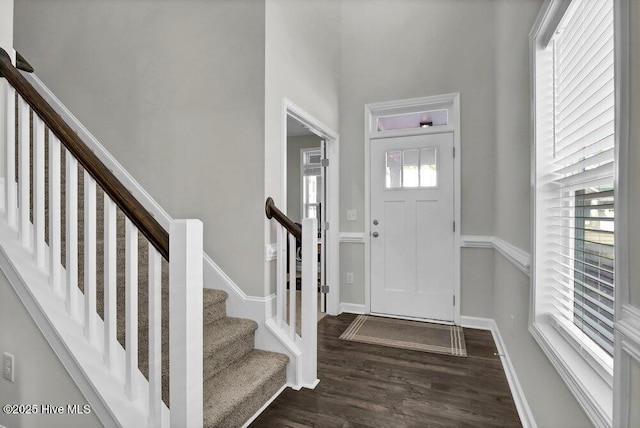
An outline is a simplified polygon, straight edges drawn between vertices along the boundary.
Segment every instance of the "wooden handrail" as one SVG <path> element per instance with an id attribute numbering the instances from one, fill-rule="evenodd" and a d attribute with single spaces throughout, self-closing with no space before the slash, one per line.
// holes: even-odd
<path id="1" fill-rule="evenodd" d="M 273 218 L 281 224 L 286 229 L 300 242 L 302 238 L 302 229 L 298 226 L 275 206 L 275 204 L 272 198 L 268 197 L 265 204 L 265 213 L 267 218 L 269 219 Z"/>
<path id="2" fill-rule="evenodd" d="M 169 234 L 100 160 L 73 130 L 21 74 L 12 64 L 10 57 L 4 49 L 0 48 L 0 76 L 5 78 L 43 121 L 50 131 L 54 133 L 65 147 L 78 161 L 82 166 L 96 181 L 115 203 L 165 259 L 169 261 Z"/>

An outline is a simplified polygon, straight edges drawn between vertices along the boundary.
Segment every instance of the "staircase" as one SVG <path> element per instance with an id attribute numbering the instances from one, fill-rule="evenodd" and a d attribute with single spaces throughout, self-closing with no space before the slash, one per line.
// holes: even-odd
<path id="1" fill-rule="evenodd" d="M 203 339 L 204 427 L 239 427 L 252 416 L 275 394 L 286 384 L 286 367 L 290 359 L 282 354 L 254 349 L 255 332 L 258 327 L 256 321 L 226 316 L 227 293 L 221 290 L 203 289 Z M 138 239 L 138 358 L 140 370 L 148 380 L 149 345 L 148 286 L 148 241 L 139 233 Z M 117 215 L 117 321 L 117 339 L 124 348 L 126 340 L 125 246 L 125 217 L 119 209 Z M 169 265 L 165 260 L 162 264 L 162 399 L 168 406 L 170 401 L 169 388 L 169 288 L 168 277 Z M 103 190 L 97 190 L 97 264 L 96 289 L 97 313 L 104 319 L 104 264 L 99 262 L 104 260 L 104 239 Z M 78 242 L 79 264 L 79 289 L 84 290 L 83 272 L 84 226 L 83 170 L 79 166 L 78 195 L 79 238 Z M 63 238 L 63 253 L 66 245 Z"/>
<path id="2" fill-rule="evenodd" d="M 16 122 L 16 134 L 8 130 L 6 142 L 8 179 L 3 223 L 16 230 L 22 249 L 32 253 L 30 270 L 48 273 L 47 288 L 30 290 L 33 296 L 45 296 L 48 303 L 59 300 L 68 318 L 54 327 L 64 339 L 70 320 L 75 330 L 82 329 L 90 346 L 89 368 L 83 367 L 92 384 L 113 374 L 104 389 L 129 398 L 129 415 L 139 411 L 141 399 L 149 404 L 142 407 L 142 418 L 148 426 L 169 425 L 167 407 L 174 403 L 185 418 L 182 423 L 171 411 L 171 426 L 200 426 L 199 422 L 188 418 L 189 409 L 202 409 L 202 427 L 240 427 L 287 383 L 288 355 L 254 349 L 257 322 L 227 316 L 225 291 L 202 288 L 201 228 L 199 249 L 193 253 L 199 260 L 182 263 L 180 254 L 174 255 L 174 240 L 194 246 L 187 233 L 171 234 L 171 264 L 169 260 L 168 235 L 146 211 L 135 221 L 140 204 L 130 200 L 131 195 L 118 181 L 115 192 L 112 173 L 104 182 L 95 171 L 105 166 L 94 167 L 95 159 L 81 160 L 73 155 L 90 149 L 73 149 L 77 136 L 71 136 L 71 146 L 62 136 L 72 133 L 51 121 L 53 109 L 41 99 L 34 101 L 29 97 L 33 88 L 13 68 L 4 52 L 0 49 L 0 74 L 12 84 L 8 105 L 16 108 L 8 118 Z M 202 371 L 194 376 L 193 367 L 199 367 L 190 349 L 191 334 L 201 330 L 189 320 L 199 319 L 199 311 L 182 303 L 202 299 L 202 337 L 201 356 Z M 190 268 L 199 264 L 199 285 L 194 289 L 189 282 Z M 130 416 L 119 419 L 117 410 L 112 410 L 118 425 L 142 426 Z M 190 377 L 184 382 L 172 381 L 176 368 Z M 174 282 L 173 269 L 181 274 L 186 283 Z M 59 182 L 59 200 L 54 198 L 52 183 Z M 95 354 L 105 361 L 104 366 L 95 367 Z M 193 405 L 191 397 L 202 397 L 201 405 Z M 177 355 L 179 362 L 173 366 L 169 356 Z M 0 242 L 0 247 L 11 246 L 12 242 Z M 49 318 L 53 324 L 60 311 Z M 77 199 L 77 207 L 68 204 Z M 69 256 L 77 251 L 77 260 Z M 175 326 L 187 326 L 182 332 Z M 175 305 L 169 305 L 177 295 Z M 121 397 L 115 397 L 121 407 Z"/>

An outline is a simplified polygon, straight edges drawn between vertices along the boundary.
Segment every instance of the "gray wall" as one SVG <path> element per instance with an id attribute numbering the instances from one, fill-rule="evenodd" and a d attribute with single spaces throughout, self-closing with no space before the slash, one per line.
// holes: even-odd
<path id="1" fill-rule="evenodd" d="M 2 272 L 0 272 L 0 354 L 7 352 L 14 355 L 15 373 L 14 384 L 0 377 L 0 404 L 43 404 L 60 405 L 75 404 L 84 405 L 88 403 L 53 351 Z M 40 427 L 63 428 L 84 428 L 103 426 L 93 412 L 86 415 L 10 415 L 0 412 L 0 424 L 9 428 L 36 428 Z"/>
<path id="2" fill-rule="evenodd" d="M 341 164 L 340 173 L 340 230 L 344 232 L 362 232 L 364 228 L 364 104 L 454 92 L 461 92 L 462 234 L 493 235 L 494 178 L 493 174 L 494 152 L 494 30 L 494 16 L 492 2 L 487 0 L 429 1 L 370 1 L 365 8 L 359 0 L 344 0 L 342 4 L 342 37 L 340 109 Z M 341 251 L 352 245 L 349 258 L 341 257 L 341 270 L 354 272 L 354 285 L 349 287 L 350 302 L 364 304 L 364 282 L 357 279 L 364 278 L 363 267 L 353 253 L 365 250 L 361 244 L 341 244 Z M 491 283 L 462 283 L 462 300 L 467 294 L 467 288 L 472 287 L 471 294 L 482 295 L 491 292 Z M 347 209 L 357 209 L 358 222 L 346 222 Z M 473 308 L 474 301 L 470 300 L 463 305 L 475 313 L 485 313 L 487 308 Z M 486 270 L 479 275 L 485 279 L 489 274 Z"/>
<path id="3" fill-rule="evenodd" d="M 177 2 L 145 0 L 131 1 L 15 0 L 15 43 L 18 49 L 33 65 L 42 80 L 173 218 L 200 218 L 204 223 L 204 249 L 248 295 L 263 295 L 264 193 L 264 49 L 265 13 L 263 0 L 192 0 Z"/>
<path id="4" fill-rule="evenodd" d="M 282 162 L 282 140 L 286 134 L 284 128 L 286 121 L 283 105 L 284 98 L 290 100 L 333 131 L 338 132 L 338 114 L 340 43 L 340 8 L 338 0 L 266 0 L 265 13 L 265 91 L 264 113 L 265 127 L 264 156 L 265 161 L 264 196 L 272 196 L 278 206 L 287 206 L 282 194 L 282 186 L 285 180 Z M 275 291 L 275 262 L 267 262 L 265 272 L 266 294 Z M 264 243 L 274 243 L 276 239 L 272 222 L 265 219 Z"/>
<path id="5" fill-rule="evenodd" d="M 301 214 L 301 179 L 300 175 L 301 167 L 301 149 L 312 148 L 320 148 L 321 139 L 313 134 L 308 136 L 287 137 L 287 215 L 296 222 L 301 222 L 302 217 Z"/>
<path id="6" fill-rule="evenodd" d="M 495 258 L 500 257 L 493 249 L 463 248 L 461 251 L 461 306 L 460 310 L 462 315 L 486 318 L 493 318 L 494 310 L 493 306 L 494 272 L 493 266 Z"/>

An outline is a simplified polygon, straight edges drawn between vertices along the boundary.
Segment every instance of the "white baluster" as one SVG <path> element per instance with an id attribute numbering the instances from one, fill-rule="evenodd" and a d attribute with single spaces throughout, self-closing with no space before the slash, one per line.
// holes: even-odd
<path id="1" fill-rule="evenodd" d="M 170 223 L 170 282 L 169 286 L 170 322 L 170 366 L 171 426 L 189 428 L 202 426 L 203 414 L 203 384 L 202 379 L 203 325 L 202 303 L 203 283 L 203 247 L 202 222 L 198 220 L 177 220 Z"/>
<path id="2" fill-rule="evenodd" d="M 104 195 L 104 361 L 107 368 L 113 370 L 116 364 L 117 334 L 117 303 L 116 299 L 117 275 L 117 240 L 116 205 L 105 192 Z"/>
<path id="3" fill-rule="evenodd" d="M 36 264 L 40 269 L 45 269 L 46 265 L 45 254 L 46 256 L 45 227 L 45 187 L 46 183 L 45 174 L 45 127 L 44 123 L 38 116 L 34 114 L 33 122 L 34 128 L 33 180 L 34 194 L 33 208 L 34 240 L 33 244 Z"/>
<path id="4" fill-rule="evenodd" d="M 78 196 L 77 192 L 78 188 L 78 165 L 76 160 L 67 149 L 65 157 L 66 183 L 65 195 L 66 201 L 66 207 L 65 211 L 66 219 L 66 273 L 67 279 L 66 308 L 69 314 L 73 317 L 78 316 L 78 237 Z"/>
<path id="5" fill-rule="evenodd" d="M 161 279 L 161 255 L 150 243 L 149 246 L 149 316 L 149 427 L 154 428 L 162 426 L 162 363 L 161 344 L 162 340 L 161 295 L 162 290 Z"/>
<path id="6" fill-rule="evenodd" d="M 296 259 L 296 239 L 292 234 L 288 234 L 289 238 L 289 323 L 290 329 L 289 333 L 291 340 L 295 339 L 297 318 L 296 309 L 297 298 L 296 289 L 297 282 Z"/>
<path id="7" fill-rule="evenodd" d="M 138 393 L 135 380 L 138 369 L 138 230 L 128 218 L 125 218 L 125 278 L 126 298 L 125 311 L 126 337 L 125 341 L 126 359 L 126 391 L 127 395 L 131 400 L 135 400 Z"/>
<path id="8" fill-rule="evenodd" d="M 276 226 L 277 240 L 276 278 L 276 309 L 277 325 L 279 328 L 283 328 L 283 323 L 286 319 L 286 308 L 285 304 L 286 294 L 286 247 L 286 231 L 283 226 L 278 225 Z"/>
<path id="9" fill-rule="evenodd" d="M 314 385 L 317 381 L 317 301 L 318 297 L 317 288 L 318 269 L 317 258 L 317 220 L 313 218 L 303 218 L 302 243 L 302 288 L 301 293 L 302 313 L 301 328 L 303 347 L 303 355 L 302 384 L 306 386 Z"/>
<path id="10" fill-rule="evenodd" d="M 96 182 L 85 169 L 84 174 L 84 293 L 85 325 L 84 327 L 86 339 L 90 342 L 94 341 L 96 336 L 96 320 L 97 316 L 96 311 Z"/>
<path id="11" fill-rule="evenodd" d="M 22 245 L 28 248 L 31 244 L 30 200 L 30 109 L 27 103 L 19 96 L 19 169 L 18 173 L 19 189 L 19 205 L 20 233 Z"/>
<path id="12" fill-rule="evenodd" d="M 49 261 L 49 268 L 50 284 L 55 293 L 63 293 L 61 285 L 61 175 L 60 152 L 60 143 L 58 139 L 51 131 L 49 134 L 49 248 L 50 252 Z"/>
<path id="13" fill-rule="evenodd" d="M 5 169 L 6 173 L 5 180 L 5 192 L 6 196 L 5 207 L 6 218 L 9 226 L 16 227 L 16 218 L 17 200 L 15 174 L 16 174 L 15 167 L 16 154 L 15 151 L 15 122 L 16 124 L 15 107 L 16 93 L 14 88 L 7 83 L 6 88 L 7 99 L 6 100 L 6 124 Z"/>

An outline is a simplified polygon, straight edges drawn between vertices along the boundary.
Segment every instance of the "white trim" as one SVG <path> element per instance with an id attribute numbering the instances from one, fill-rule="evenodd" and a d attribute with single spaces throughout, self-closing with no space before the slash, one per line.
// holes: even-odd
<path id="1" fill-rule="evenodd" d="M 487 318 L 468 316 L 463 315 L 461 318 L 461 322 L 460 326 L 464 328 L 468 328 L 491 331 L 494 327 L 496 325 L 494 319 Z"/>
<path id="2" fill-rule="evenodd" d="M 289 99 L 283 98 L 283 107 L 281 141 L 281 160 L 282 164 L 281 179 L 281 193 L 283 201 L 287 201 L 287 178 L 286 174 L 287 164 L 286 153 L 287 142 L 286 127 L 287 115 L 307 126 L 307 128 L 313 133 L 325 140 L 326 151 L 330 162 L 328 173 L 329 177 L 325 181 L 324 185 L 328 196 L 326 215 L 325 221 L 331 225 L 325 233 L 328 241 L 326 263 L 327 274 L 326 283 L 331 286 L 331 292 L 326 295 L 326 306 L 328 315 L 337 315 L 339 311 L 339 297 L 340 293 L 339 270 L 339 240 L 338 235 L 339 213 L 339 134 L 320 121 Z"/>
<path id="3" fill-rule="evenodd" d="M 629 219 L 628 203 L 629 187 L 628 168 L 629 146 L 630 108 L 629 90 L 630 86 L 630 70 L 629 47 L 630 39 L 629 0 L 615 0 L 614 5 L 614 61 L 616 110 L 615 115 L 616 119 L 615 130 L 616 135 L 614 184 L 616 193 L 614 204 L 615 214 L 615 264 L 616 282 L 615 311 L 617 321 L 614 325 L 616 333 L 614 339 L 613 421 L 613 426 L 623 428 L 629 427 L 630 389 L 629 378 L 631 367 L 630 357 L 635 358 L 634 346 L 628 342 L 630 337 L 625 334 L 634 331 L 628 318 L 639 320 L 640 317 L 634 317 L 635 311 L 628 306 L 630 285 L 629 278 L 629 235 L 628 231 Z"/>
<path id="4" fill-rule="evenodd" d="M 242 425 L 242 428 L 249 427 L 253 421 L 259 417 L 278 397 L 287 387 L 292 387 L 288 384 L 285 384 L 264 404 L 261 408 Z"/>
<path id="5" fill-rule="evenodd" d="M 508 352 L 497 325 L 494 319 L 466 316 L 461 316 L 461 326 L 465 328 L 471 328 L 491 331 L 494 341 L 496 345 L 511 392 L 522 424 L 524 428 L 533 428 L 537 427 L 535 420 L 527 401 L 524 392 L 518 379 L 516 371 L 509 356 Z"/>
<path id="6" fill-rule="evenodd" d="M 341 302 L 340 305 L 340 313 L 364 314 L 365 314 L 365 305 L 361 304 L 349 303 L 345 302 Z"/>
<path id="7" fill-rule="evenodd" d="M 509 261 L 520 270 L 527 275 L 529 275 L 531 263 L 530 259 L 531 259 L 530 255 L 526 252 L 495 236 L 493 239 L 494 248 Z"/>
<path id="8" fill-rule="evenodd" d="M 371 270 L 370 251 L 371 214 L 370 175 L 370 140 L 377 138 L 431 134 L 446 132 L 453 132 L 454 142 L 453 146 L 456 154 L 454 161 L 454 221 L 457 226 L 454 233 L 454 258 L 453 263 L 454 285 L 453 290 L 455 301 L 460 302 L 461 285 L 460 280 L 460 256 L 461 204 L 461 136 L 460 103 L 460 93 L 450 93 L 438 95 L 409 99 L 367 104 L 364 107 L 364 125 L 365 129 L 364 138 L 364 195 L 365 199 L 364 214 L 365 228 L 364 233 L 365 255 L 365 279 L 364 283 L 365 291 L 365 310 L 368 314 L 371 310 Z M 372 125 L 376 116 L 382 113 L 388 113 L 402 109 L 407 112 L 435 105 L 436 103 L 449 109 L 448 125 L 444 126 L 405 130 L 377 132 L 372 132 Z M 460 304 L 453 306 L 454 314 L 454 324 L 459 325 L 460 321 Z"/>
<path id="9" fill-rule="evenodd" d="M 611 427 L 611 410 L 604 409 L 600 404 L 600 400 L 596 399 L 593 395 L 606 395 L 611 392 L 611 388 L 606 381 L 596 374 L 587 361 L 580 357 L 571 344 L 553 327 L 536 323 L 528 327 L 530 332 L 554 367 L 590 420 L 597 427 Z M 571 353 L 576 356 L 569 361 L 559 355 L 565 355 Z M 591 373 L 591 376 L 584 376 L 585 373 Z"/>
<path id="10" fill-rule="evenodd" d="M 461 247 L 466 248 L 492 248 L 499 252 L 505 258 L 526 275 L 530 275 L 531 259 L 530 254 L 525 251 L 520 249 L 500 238 L 492 236 L 485 236 L 463 235 L 461 238 Z"/>
<path id="11" fill-rule="evenodd" d="M 616 332 L 620 335 L 621 348 L 639 363 L 640 363 L 640 309 L 630 305 L 625 305 L 622 309 L 621 319 L 615 323 Z M 627 369 L 627 376 L 628 374 L 628 367 Z"/>
<path id="12" fill-rule="evenodd" d="M 470 235 L 461 235 L 461 247 L 466 248 L 494 248 L 493 238 L 492 236 Z"/>
<path id="13" fill-rule="evenodd" d="M 340 232 L 339 235 L 339 242 L 342 243 L 351 243 L 364 244 L 365 242 L 365 238 L 364 233 L 358 232 Z"/>

